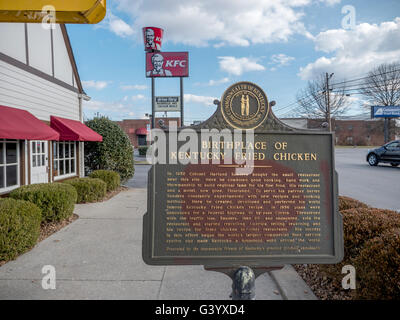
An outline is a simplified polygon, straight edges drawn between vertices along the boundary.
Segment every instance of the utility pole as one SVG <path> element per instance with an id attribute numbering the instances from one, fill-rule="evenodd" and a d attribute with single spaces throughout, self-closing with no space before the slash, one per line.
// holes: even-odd
<path id="1" fill-rule="evenodd" d="M 331 122 L 331 116 L 330 99 L 330 95 L 329 90 L 330 92 L 329 85 L 329 81 L 332 77 L 334 74 L 335 73 L 331 73 L 330 76 L 327 72 L 326 75 L 326 89 L 325 89 L 327 97 L 326 96 L 327 106 L 327 115 L 328 129 L 330 133 L 332 131 Z"/>

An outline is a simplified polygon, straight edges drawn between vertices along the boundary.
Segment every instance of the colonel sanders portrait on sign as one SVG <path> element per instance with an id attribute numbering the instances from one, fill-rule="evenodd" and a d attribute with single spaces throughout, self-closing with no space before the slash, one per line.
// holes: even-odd
<path id="1" fill-rule="evenodd" d="M 169 70 L 163 69 L 164 59 L 164 58 L 161 54 L 157 53 L 152 55 L 151 60 L 153 66 L 153 70 L 149 71 L 148 71 L 146 75 L 151 77 L 152 76 L 172 76 L 172 74 Z"/>
<path id="2" fill-rule="evenodd" d="M 155 39 L 155 37 L 154 30 L 149 28 L 145 30 L 145 35 L 146 43 L 145 45 L 147 50 L 150 49 L 157 51 L 161 51 L 161 49 L 160 44 L 159 44 L 154 41 Z"/>

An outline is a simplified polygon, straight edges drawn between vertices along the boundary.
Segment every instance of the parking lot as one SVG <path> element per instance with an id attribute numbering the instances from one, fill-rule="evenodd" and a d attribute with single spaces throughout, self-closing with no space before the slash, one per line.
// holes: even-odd
<path id="1" fill-rule="evenodd" d="M 388 164 L 380 164 L 375 167 L 370 166 L 366 161 L 367 148 L 336 148 L 336 167 L 339 177 L 339 195 L 344 195 L 352 197 L 375 207 L 396 210 L 400 210 L 400 167 L 393 167 Z"/>

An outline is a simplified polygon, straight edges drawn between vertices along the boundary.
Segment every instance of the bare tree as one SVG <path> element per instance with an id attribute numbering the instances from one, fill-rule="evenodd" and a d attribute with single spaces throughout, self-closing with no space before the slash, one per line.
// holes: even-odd
<path id="1" fill-rule="evenodd" d="M 347 110 L 349 106 L 348 100 L 345 91 L 345 87 L 342 88 L 333 92 L 329 85 L 329 77 L 322 73 L 316 80 L 309 81 L 306 88 L 301 90 L 297 95 L 297 102 L 299 106 L 298 114 L 304 117 L 322 119 L 329 124 L 331 118 L 335 118 L 344 114 Z"/>
<path id="2" fill-rule="evenodd" d="M 388 64 L 386 63 L 382 64 L 369 72 L 360 89 L 360 93 L 372 104 L 377 104 L 385 106 L 394 106 L 400 104 L 400 62 Z"/>
<path id="3" fill-rule="evenodd" d="M 390 63 L 391 64 L 385 63 L 380 65 L 369 72 L 360 89 L 360 93 L 369 101 L 371 105 L 392 106 L 400 106 L 400 62 Z M 392 118 L 385 118 L 385 123 L 384 136 L 385 142 L 388 142 L 394 127 Z"/>

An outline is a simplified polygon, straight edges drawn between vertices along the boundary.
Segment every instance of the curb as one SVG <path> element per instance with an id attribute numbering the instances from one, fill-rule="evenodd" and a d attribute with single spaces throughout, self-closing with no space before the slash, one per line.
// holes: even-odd
<path id="1" fill-rule="evenodd" d="M 291 265 L 285 265 L 283 269 L 271 271 L 269 273 L 271 277 L 275 282 L 284 300 L 319 300 L 312 291 Z"/>

